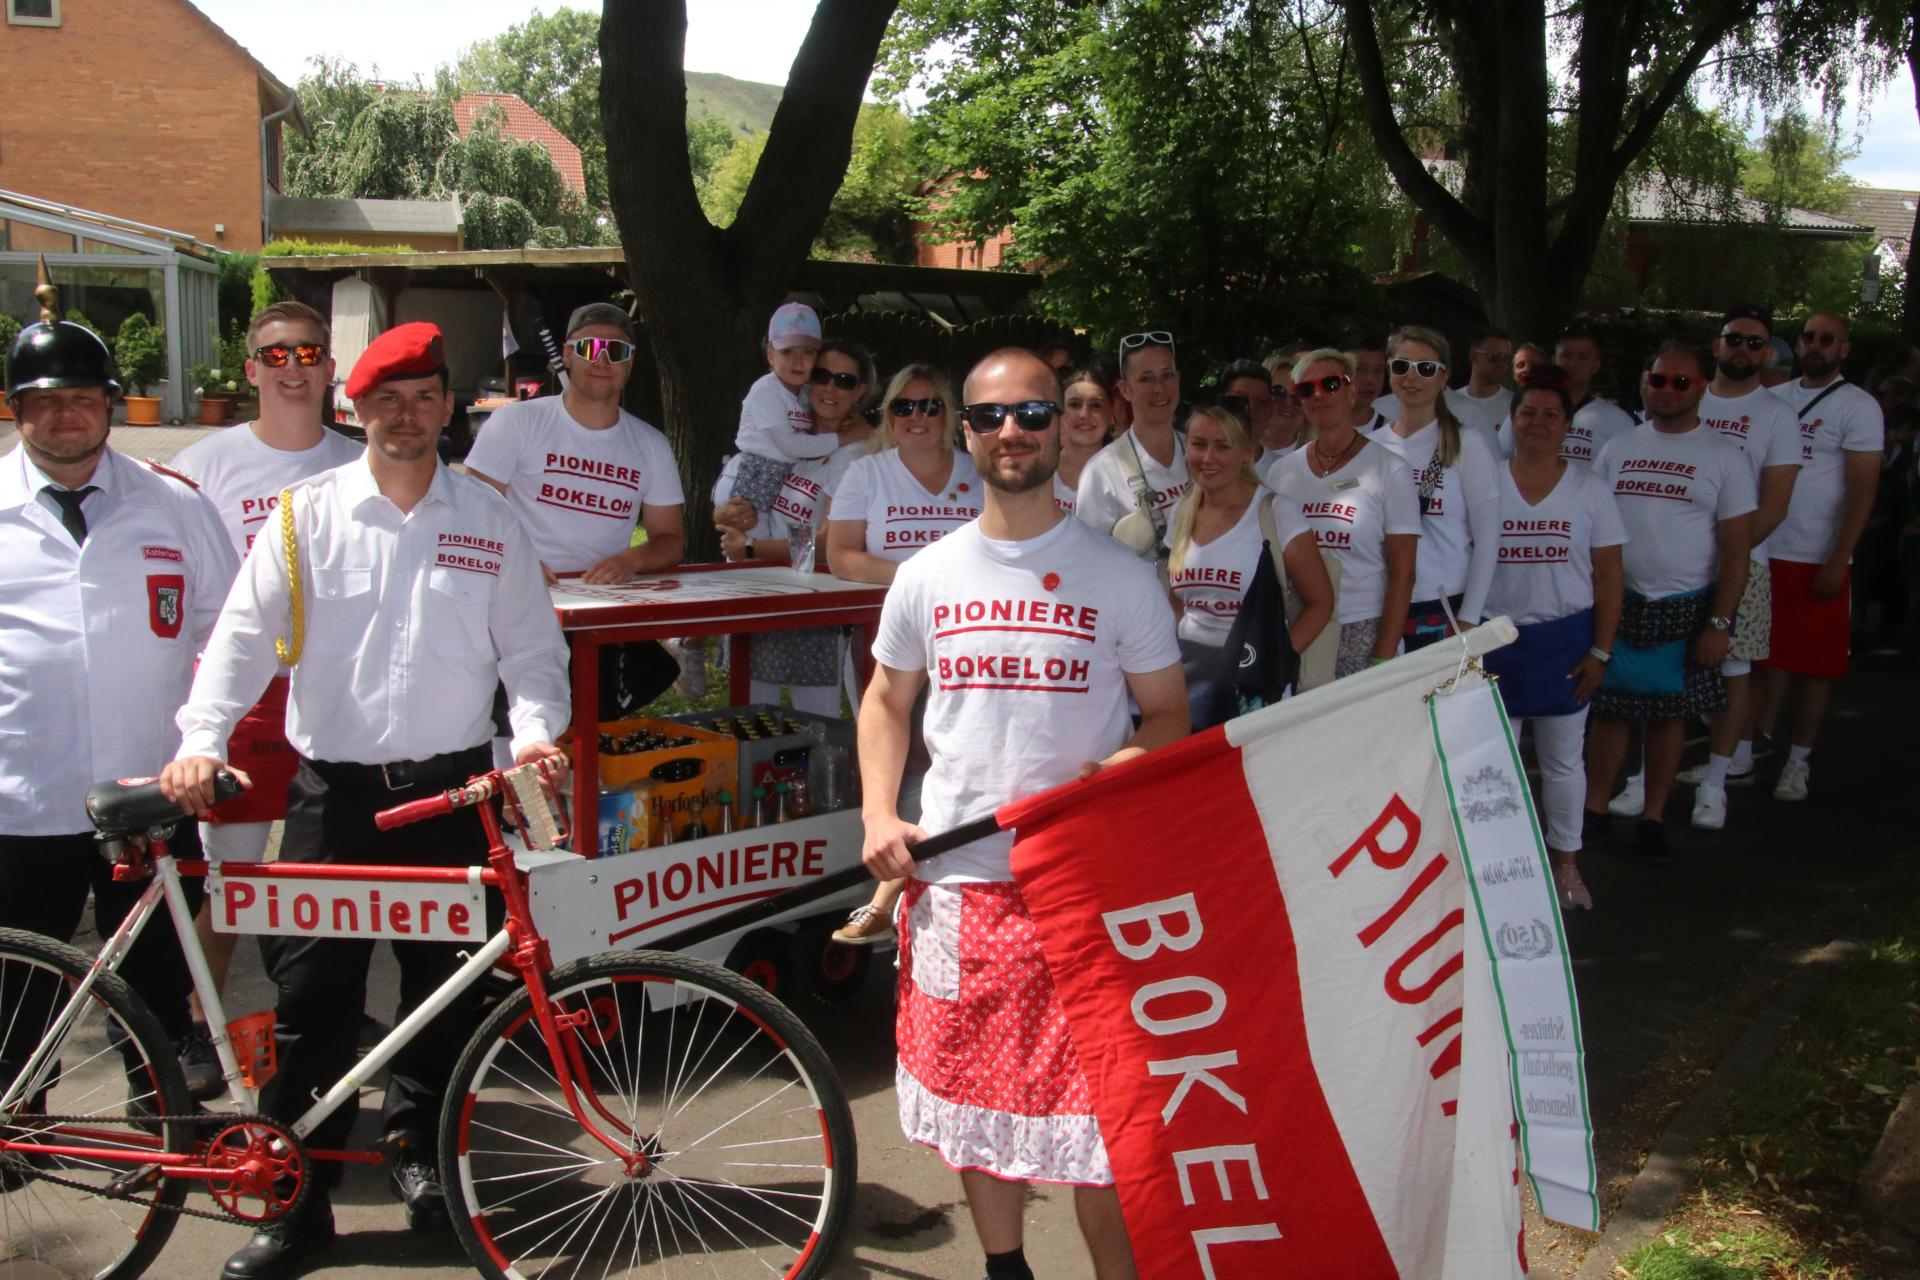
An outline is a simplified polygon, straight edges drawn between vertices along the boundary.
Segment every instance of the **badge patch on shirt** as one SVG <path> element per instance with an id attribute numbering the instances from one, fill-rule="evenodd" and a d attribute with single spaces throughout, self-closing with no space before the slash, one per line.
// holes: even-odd
<path id="1" fill-rule="evenodd" d="M 171 547 L 156 545 L 144 545 L 141 549 L 143 558 L 152 561 L 163 561 L 175 563 L 183 563 L 184 558 L 181 551 Z"/>
<path id="2" fill-rule="evenodd" d="M 181 631 L 183 616 L 184 575 L 147 575 L 147 582 L 150 610 L 150 625 L 155 635 L 165 639 L 176 639 Z"/>

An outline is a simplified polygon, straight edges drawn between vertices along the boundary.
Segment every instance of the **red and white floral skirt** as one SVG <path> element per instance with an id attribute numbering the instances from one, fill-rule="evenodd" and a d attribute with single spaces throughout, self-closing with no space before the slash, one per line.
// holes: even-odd
<path id="1" fill-rule="evenodd" d="M 932 1147 L 952 1166 L 1012 1179 L 1099 1186 L 1114 1182 L 1085 1081 L 1025 902 L 1013 882 L 935 885 L 911 881 L 900 908 L 900 972 L 896 1024 L 898 1052 L 897 1085 L 902 1130 L 910 1140 Z"/>

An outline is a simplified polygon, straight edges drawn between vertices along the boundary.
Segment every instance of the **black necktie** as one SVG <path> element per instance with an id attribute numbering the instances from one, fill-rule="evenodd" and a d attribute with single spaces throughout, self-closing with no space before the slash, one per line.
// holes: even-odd
<path id="1" fill-rule="evenodd" d="M 61 509 L 61 522 L 78 546 L 83 545 L 87 537 L 88 529 L 82 505 L 85 496 L 98 490 L 95 486 L 88 485 L 76 490 L 67 490 L 49 486 L 44 490 Z"/>

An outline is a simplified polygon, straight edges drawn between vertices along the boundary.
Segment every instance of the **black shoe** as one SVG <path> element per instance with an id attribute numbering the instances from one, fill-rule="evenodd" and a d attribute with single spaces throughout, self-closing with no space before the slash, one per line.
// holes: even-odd
<path id="1" fill-rule="evenodd" d="M 186 1036 L 179 1041 L 176 1047 L 190 1097 L 197 1101 L 207 1101 L 218 1097 L 226 1092 L 226 1085 L 218 1058 L 213 1046 L 210 1031 L 205 1025 L 196 1023 Z"/>
<path id="2" fill-rule="evenodd" d="M 388 1150 L 390 1182 L 396 1196 L 405 1205 L 409 1229 L 419 1232 L 444 1231 L 450 1228 L 450 1217 L 437 1163 L 430 1158 L 425 1145 L 416 1135 L 402 1132 L 388 1135 L 383 1144 Z"/>
<path id="3" fill-rule="evenodd" d="M 309 1256 L 333 1242 L 335 1235 L 335 1225 L 330 1203 L 325 1192 L 313 1191 L 305 1204 L 289 1217 L 267 1224 L 227 1260 L 221 1273 L 224 1280 L 274 1280 L 293 1271 Z"/>
<path id="4" fill-rule="evenodd" d="M 1642 819 L 1636 823 L 1634 841 L 1636 852 L 1651 861 L 1662 862 L 1670 860 L 1671 854 L 1664 822 L 1650 819 Z"/>
<path id="5" fill-rule="evenodd" d="M 1607 813 L 1583 809 L 1582 832 L 1583 846 L 1590 846 L 1611 841 L 1612 817 Z"/>

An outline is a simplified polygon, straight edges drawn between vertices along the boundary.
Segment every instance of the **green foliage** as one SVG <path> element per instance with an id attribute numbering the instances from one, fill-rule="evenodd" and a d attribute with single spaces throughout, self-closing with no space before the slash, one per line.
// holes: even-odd
<path id="1" fill-rule="evenodd" d="M 261 257 L 272 257 L 342 255 L 377 255 L 410 254 L 416 252 L 413 247 L 405 244 L 389 245 L 364 245 L 343 241 L 312 241 L 296 238 L 271 241 L 261 248 Z"/>
<path id="2" fill-rule="evenodd" d="M 120 375 L 137 395 L 145 396 L 148 387 L 162 379 L 166 373 L 167 354 L 163 330 L 157 327 L 142 313 L 135 312 L 123 322 L 114 342 L 115 359 Z"/>
<path id="3" fill-rule="evenodd" d="M 605 208 L 608 199 L 604 133 L 600 112 L 599 14 L 562 7 L 549 16 L 536 10 L 526 21 L 465 49 L 453 67 L 443 69 L 438 81 L 449 97 L 469 92 L 516 94 L 581 150 L 586 184 L 586 204 L 594 209 Z"/>
<path id="4" fill-rule="evenodd" d="M 1101 348 L 1134 327 L 1168 327 L 1215 360 L 1259 352 L 1267 342 L 1304 330 L 1334 331 L 1375 304 L 1361 271 L 1379 265 L 1389 202 L 1383 168 L 1362 127 L 1345 26 L 1331 8 L 1272 0 L 1040 0 L 1015 6 L 993 0 L 904 0 L 895 20 L 878 84 L 883 94 L 924 94 L 919 136 L 929 172 L 952 176 L 930 201 L 932 220 L 948 238 L 985 240 L 1004 227 L 1014 232 L 1008 263 L 1044 263 L 1048 281 L 1036 299 L 1060 321 L 1090 329 Z"/>
<path id="5" fill-rule="evenodd" d="M 216 366 L 205 363 L 197 363 L 189 368 L 188 380 L 195 394 L 202 398 L 210 396 L 238 396 L 247 386 L 242 366 Z"/>
<path id="6" fill-rule="evenodd" d="M 261 310 L 286 296 L 284 292 L 274 280 L 262 262 L 257 264 L 249 282 L 250 290 L 251 314 L 256 314 Z M 266 248 L 271 248 L 273 244 L 269 244 Z"/>
<path id="7" fill-rule="evenodd" d="M 720 73 L 685 72 L 689 121 L 713 118 L 738 135 L 764 134 L 769 128 L 784 91 L 782 86 L 739 80 Z"/>
<path id="8" fill-rule="evenodd" d="M 696 117 L 690 114 L 687 125 L 689 161 L 696 189 L 704 208 L 708 208 L 709 186 L 717 170 L 738 141 L 737 133 L 719 118 L 711 116 Z"/>
<path id="9" fill-rule="evenodd" d="M 6 387 L 10 368 L 9 353 L 11 347 L 23 327 L 20 321 L 10 313 L 0 311 L 0 389 Z"/>
<path id="10" fill-rule="evenodd" d="M 244 329 L 252 315 L 251 281 L 258 266 L 259 255 L 251 253 L 216 251 L 217 275 L 217 311 L 222 329 L 229 331 L 236 328 Z"/>
<path id="11" fill-rule="evenodd" d="M 524 204 L 511 197 L 478 194 L 468 198 L 462 210 L 462 231 L 464 244 L 471 249 L 521 248 L 536 236 L 541 228 Z"/>
<path id="12" fill-rule="evenodd" d="M 82 313 L 76 309 L 69 309 L 64 318 L 66 322 L 76 324 L 87 329 L 105 341 L 105 336 L 98 326 L 91 321 Z"/>

